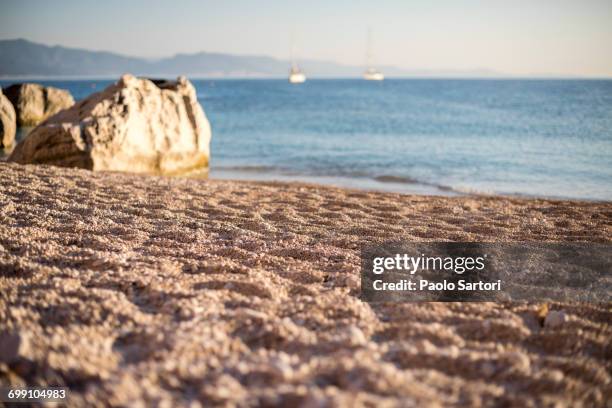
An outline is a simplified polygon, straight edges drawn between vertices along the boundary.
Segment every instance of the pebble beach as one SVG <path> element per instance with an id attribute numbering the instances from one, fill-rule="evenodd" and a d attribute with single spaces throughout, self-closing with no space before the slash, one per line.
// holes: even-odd
<path id="1" fill-rule="evenodd" d="M 208 180 L 135 175 L 53 167 L 0 163 L 0 383 L 14 386 L 34 384 L 70 387 L 68 406 L 338 406 L 607 406 L 612 396 L 611 304 L 571 303 L 366 303 L 360 300 L 359 251 L 361 244 L 383 242 L 391 238 L 406 241 L 520 242 L 537 241 L 606 243 L 612 241 L 612 203 L 606 202 L 566 201 L 485 196 L 433 197 L 359 191 L 311 184 Z"/>

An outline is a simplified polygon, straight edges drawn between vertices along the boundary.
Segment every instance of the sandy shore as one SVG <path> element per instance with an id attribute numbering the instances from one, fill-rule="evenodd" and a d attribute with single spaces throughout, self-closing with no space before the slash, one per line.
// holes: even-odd
<path id="1" fill-rule="evenodd" d="M 388 240 L 518 241 L 533 240 L 610 242 L 612 238 L 612 204 L 485 197 L 427 197 L 363 192 L 309 185 L 162 178 L 0 163 L 0 331 L 0 383 L 65 385 L 71 388 L 71 405 L 189 404 L 283 405 L 312 407 L 337 405 L 406 406 L 605 406 L 612 397 L 612 305 L 549 304 L 551 310 L 564 310 L 569 320 L 556 328 L 541 327 L 540 304 L 438 303 L 370 305 L 359 300 L 359 244 Z"/>

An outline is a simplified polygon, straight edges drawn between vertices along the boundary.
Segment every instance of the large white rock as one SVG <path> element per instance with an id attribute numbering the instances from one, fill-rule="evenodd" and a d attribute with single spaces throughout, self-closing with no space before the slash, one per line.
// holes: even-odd
<path id="1" fill-rule="evenodd" d="M 186 78 L 181 77 L 176 81 L 155 81 L 139 78 L 126 74 L 116 83 L 48 119 L 32 131 L 14 150 L 8 160 L 20 163 L 43 163 L 68 167 L 78 167 L 101 171 L 118 171 L 172 174 L 208 166 L 211 129 L 203 110 L 197 100 L 195 88 Z"/>
<path id="2" fill-rule="evenodd" d="M 62 110 L 70 107 L 74 104 L 74 100 L 69 91 L 52 87 L 45 87 L 41 85 L 32 83 L 21 83 L 7 87 L 4 91 L 5 96 L 10 100 L 14 107 L 17 117 L 17 122 L 18 126 L 35 126 L 51 116 Z"/>
<path id="3" fill-rule="evenodd" d="M 4 96 L 0 88 L 0 149 L 11 146 L 14 143 L 16 131 L 16 116 L 14 108 L 10 101 Z"/>

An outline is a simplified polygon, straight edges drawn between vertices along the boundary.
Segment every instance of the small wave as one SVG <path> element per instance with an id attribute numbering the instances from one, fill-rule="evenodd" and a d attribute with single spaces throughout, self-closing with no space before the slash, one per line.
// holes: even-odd
<path id="1" fill-rule="evenodd" d="M 258 165 L 253 165 L 251 166 L 225 166 L 213 167 L 213 170 L 230 171 L 256 172 L 268 172 L 273 171 L 278 169 L 274 166 Z"/>
<path id="2" fill-rule="evenodd" d="M 384 183 L 395 183 L 416 184 L 425 184 L 415 179 L 410 177 L 390 175 L 380 175 L 382 176 L 378 176 L 374 177 L 374 180 Z"/>
<path id="3" fill-rule="evenodd" d="M 456 187 L 420 180 L 407 176 L 385 175 L 381 175 L 373 178 L 376 181 L 383 183 L 413 184 L 421 185 L 423 186 L 432 187 L 441 191 L 469 195 L 485 195 L 492 194 L 465 187 Z"/>

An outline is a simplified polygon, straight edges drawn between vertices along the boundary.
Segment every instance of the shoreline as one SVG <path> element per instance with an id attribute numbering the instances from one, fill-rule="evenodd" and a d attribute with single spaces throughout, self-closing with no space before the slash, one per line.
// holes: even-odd
<path id="1" fill-rule="evenodd" d="M 70 388 L 70 405 L 187 405 L 197 399 L 221 405 L 298 405 L 302 404 L 420 406 L 478 405 L 478 400 L 497 405 L 605 405 L 607 389 L 611 381 L 609 351 L 612 305 L 567 302 L 367 303 L 360 300 L 360 247 L 365 243 L 381 243 L 391 238 L 404 241 L 515 242 L 612 242 L 612 203 L 602 203 L 497 197 L 441 197 L 368 192 L 301 183 L 225 181 L 96 172 L 58 167 L 0 163 L 0 382 L 8 384 L 53 384 Z M 544 326 L 540 318 L 543 307 L 565 316 L 557 326 Z"/>
<path id="2" fill-rule="evenodd" d="M 276 171 L 266 166 L 239 166 L 235 169 L 226 167 L 218 167 L 212 166 L 205 177 L 199 177 L 197 173 L 178 176 L 188 178 L 232 181 L 241 182 L 269 182 L 323 186 L 334 188 L 376 193 L 392 193 L 404 195 L 452 197 L 493 197 L 530 200 L 540 200 L 597 203 L 612 203 L 612 200 L 607 200 L 591 198 L 579 198 L 568 196 L 541 196 L 522 193 L 505 193 L 478 191 L 467 188 L 458 188 L 415 180 L 401 176 L 359 176 L 354 177 L 338 176 L 313 175 Z"/>
<path id="3" fill-rule="evenodd" d="M 607 200 L 591 198 L 579 198 L 568 196 L 541 196 L 522 193 L 505 193 L 478 191 L 467 188 L 458 188 L 415 180 L 402 176 L 385 175 L 379 176 L 357 176 L 353 177 L 333 175 L 311 175 L 288 171 L 285 172 L 264 166 L 255 165 L 255 166 L 218 167 L 212 166 L 203 170 L 198 169 L 178 174 L 133 174 L 140 176 L 153 176 L 202 180 L 217 180 L 221 181 L 277 183 L 300 184 L 375 193 L 392 193 L 404 195 L 452 197 L 493 197 L 530 200 L 540 200 L 597 203 L 612 203 L 612 200 Z M 7 159 L 14 146 L 13 145 L 7 154 L 6 149 L 0 149 L 0 164 L 7 163 Z M 115 174 L 111 171 L 106 174 Z"/>
<path id="4" fill-rule="evenodd" d="M 262 181 L 262 182 L 299 183 L 362 191 L 386 193 L 396 193 L 408 195 L 416 195 L 457 196 L 470 194 L 439 187 L 431 184 L 414 181 L 400 181 L 398 176 L 396 180 L 384 181 L 379 181 L 377 177 L 355 177 L 337 176 L 309 175 L 287 172 L 268 171 L 264 169 L 260 170 L 240 170 L 217 168 L 213 166 L 208 177 L 212 180 L 229 180 L 253 182 Z"/>

